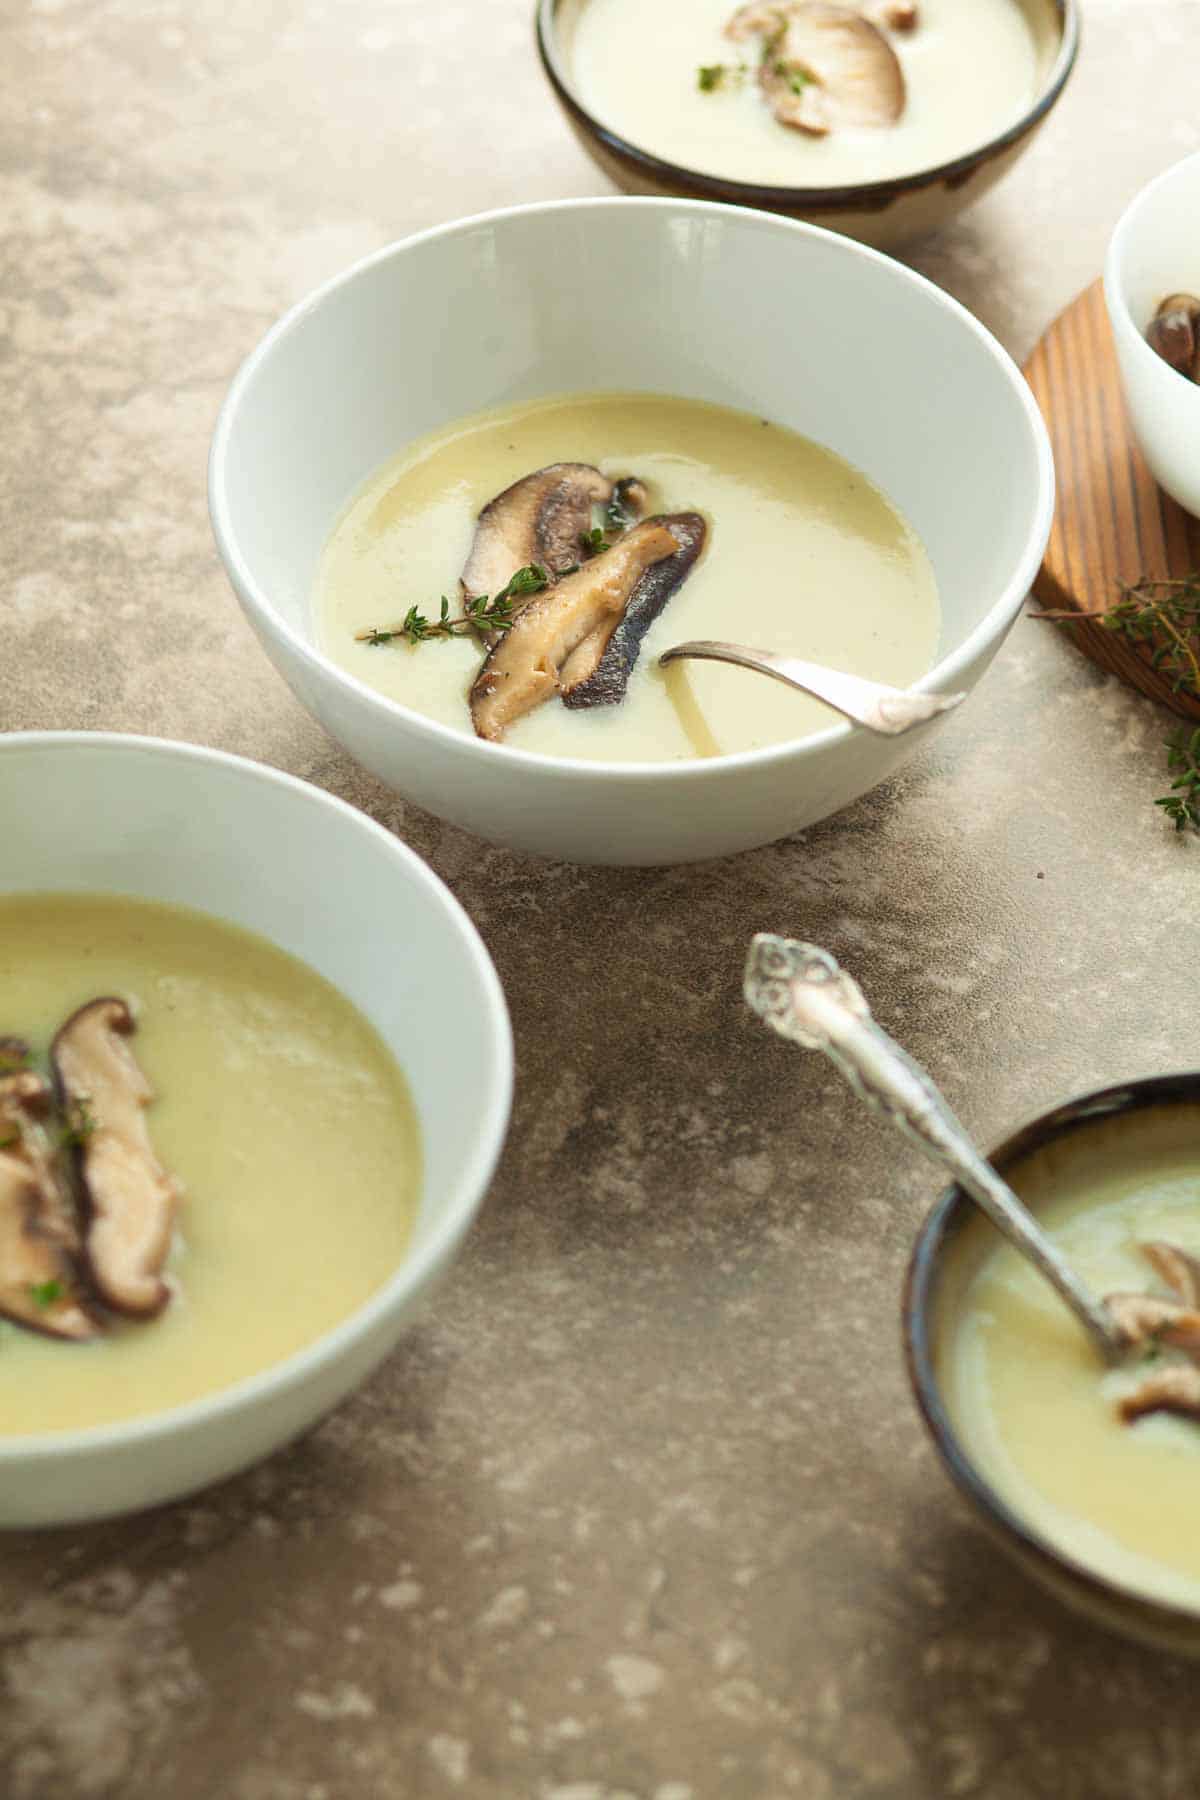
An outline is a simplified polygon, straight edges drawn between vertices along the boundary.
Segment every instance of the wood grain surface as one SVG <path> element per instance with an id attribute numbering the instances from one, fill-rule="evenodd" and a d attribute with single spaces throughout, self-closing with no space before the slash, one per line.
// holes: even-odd
<path id="1" fill-rule="evenodd" d="M 1057 471 L 1058 493 L 1055 518 L 1045 558 L 1032 591 L 1043 607 L 1088 613 L 1112 607 L 1124 585 L 1142 579 L 1180 578 L 1200 569 L 1200 523 L 1159 489 L 1132 439 L 1126 417 L 1100 280 L 1081 293 L 1054 321 L 1030 356 L 1024 371 L 1047 423 Z M 1149 649 L 1135 646 L 1096 622 L 1083 618 L 1066 628 L 1085 655 L 1182 716 L 1200 720 L 1200 700 L 1175 692 L 1151 665 Z"/>

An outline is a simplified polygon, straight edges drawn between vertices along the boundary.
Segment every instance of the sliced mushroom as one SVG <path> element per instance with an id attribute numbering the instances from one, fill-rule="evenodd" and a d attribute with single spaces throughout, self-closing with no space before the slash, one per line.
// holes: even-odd
<path id="1" fill-rule="evenodd" d="M 913 0 L 884 0 L 883 4 L 871 8 L 868 15 L 874 24 L 900 34 L 907 35 L 914 31 L 919 23 L 918 9 Z"/>
<path id="2" fill-rule="evenodd" d="M 1105 1303 L 1123 1333 L 1129 1348 L 1152 1342 L 1192 1353 L 1200 1353 L 1200 1312 L 1173 1299 L 1134 1293 L 1113 1293 L 1105 1297 Z"/>
<path id="3" fill-rule="evenodd" d="M 619 478 L 615 484 L 611 498 L 606 504 L 606 517 L 610 528 L 620 531 L 628 530 L 641 520 L 646 511 L 649 498 L 647 487 L 638 476 Z"/>
<path id="4" fill-rule="evenodd" d="M 1200 381 L 1200 299 L 1188 293 L 1176 293 L 1163 298 L 1145 333 L 1150 346 L 1169 366 L 1193 381 Z"/>
<path id="5" fill-rule="evenodd" d="M 143 1111 L 154 1094 L 127 1041 L 137 1027 L 128 1005 L 118 997 L 100 997 L 86 1004 L 68 1018 L 53 1040 L 51 1056 L 58 1096 L 74 1135 L 73 1157 L 84 1217 L 83 1249 L 97 1292 L 113 1310 L 144 1318 L 160 1310 L 170 1294 L 163 1274 L 181 1191 L 179 1183 L 163 1169 L 153 1150 Z"/>
<path id="6" fill-rule="evenodd" d="M 904 78 L 896 53 L 881 31 L 855 10 L 817 0 L 783 0 L 777 5 L 750 4 L 739 9 L 725 29 L 733 40 L 756 36 L 763 40 L 758 80 L 779 122 L 820 137 L 841 126 L 882 127 L 894 125 L 903 113 L 906 97 Z"/>
<path id="7" fill-rule="evenodd" d="M 498 743 L 507 727 L 532 709 L 561 692 L 562 671 L 573 651 L 598 628 L 615 626 L 646 569 L 676 554 L 679 544 L 665 524 L 649 519 L 633 529 L 617 543 L 535 598 L 523 610 L 486 659 L 469 695 L 473 723 L 478 736 Z"/>
<path id="8" fill-rule="evenodd" d="M 553 579 L 580 562 L 581 540 L 590 528 L 593 506 L 607 504 L 613 496 L 614 483 L 591 464 L 556 463 L 529 474 L 500 493 L 479 514 L 471 549 L 459 580 L 464 600 L 501 593 L 517 570 L 536 563 Z M 499 634 L 488 633 L 484 640 L 494 645 Z"/>
<path id="9" fill-rule="evenodd" d="M 1200 1368 L 1190 1364 L 1178 1363 L 1154 1373 L 1121 1401 L 1119 1411 L 1124 1422 L 1132 1423 L 1151 1413 L 1164 1411 L 1200 1421 Z"/>
<path id="10" fill-rule="evenodd" d="M 1200 1261 L 1167 1241 L 1155 1240 L 1142 1243 L 1139 1247 L 1163 1282 L 1174 1292 L 1186 1307 L 1200 1307 Z"/>
<path id="11" fill-rule="evenodd" d="M 569 657 L 561 670 L 562 702 L 571 709 L 614 704 L 623 700 L 646 633 L 687 577 L 705 545 L 706 525 L 702 515 L 693 512 L 661 516 L 647 523 L 662 524 L 672 533 L 678 547 L 674 554 L 648 568 L 640 578 L 620 616 L 599 626 Z"/>
<path id="12" fill-rule="evenodd" d="M 50 1085 L 34 1071 L 21 1071 L 0 1078 L 0 1314 L 22 1326 L 56 1338 L 82 1340 L 96 1336 L 100 1326 L 78 1296 L 78 1233 L 44 1124 L 53 1104 Z"/>

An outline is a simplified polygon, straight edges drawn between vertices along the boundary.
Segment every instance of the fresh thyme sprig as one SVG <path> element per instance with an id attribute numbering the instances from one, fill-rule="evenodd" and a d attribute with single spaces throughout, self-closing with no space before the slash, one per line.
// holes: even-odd
<path id="1" fill-rule="evenodd" d="M 55 1278 L 44 1282 L 31 1284 L 30 1289 L 31 1298 L 37 1307 L 45 1309 L 64 1297 L 65 1291 L 63 1283 Z"/>
<path id="2" fill-rule="evenodd" d="M 397 639 L 403 639 L 414 645 L 434 639 L 465 635 L 472 632 L 508 630 L 514 622 L 517 610 L 516 601 L 541 591 L 548 585 L 549 577 L 542 565 L 530 564 L 516 571 L 504 588 L 491 598 L 485 595 L 466 598 L 462 614 L 451 616 L 449 598 L 441 596 L 439 617 L 432 621 L 415 606 L 410 607 L 400 623 L 386 628 L 373 627 L 356 634 L 357 640 L 372 646 L 386 645 Z"/>
<path id="3" fill-rule="evenodd" d="M 1088 618 L 1146 653 L 1147 664 L 1167 681 L 1172 691 L 1200 700 L 1200 571 L 1179 579 L 1143 579 L 1121 586 L 1120 597 L 1112 607 L 1087 610 L 1049 610 L 1033 616 L 1064 624 Z M 1200 729 L 1179 728 L 1166 742 L 1168 771 L 1174 776 L 1170 792 L 1154 801 L 1178 831 L 1200 831 Z"/>
<path id="4" fill-rule="evenodd" d="M 597 526 L 588 531 L 581 534 L 580 542 L 585 557 L 591 558 L 605 551 L 609 546 L 605 529 Z"/>
<path id="5" fill-rule="evenodd" d="M 1173 823 L 1177 831 L 1189 829 L 1200 833 L 1200 726 L 1190 733 L 1184 728 L 1178 729 L 1166 742 L 1168 770 L 1175 775 L 1170 793 L 1157 799 L 1155 803 Z"/>

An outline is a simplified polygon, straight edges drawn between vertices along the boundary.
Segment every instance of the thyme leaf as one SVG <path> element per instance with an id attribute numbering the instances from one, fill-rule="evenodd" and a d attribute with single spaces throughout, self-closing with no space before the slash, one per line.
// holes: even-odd
<path id="1" fill-rule="evenodd" d="M 41 1283 L 30 1284 L 30 1293 L 34 1304 L 40 1308 L 47 1308 L 63 1297 L 65 1290 L 62 1282 L 55 1278 Z"/>
<path id="2" fill-rule="evenodd" d="M 699 66 L 697 72 L 697 86 L 701 92 L 714 92 L 725 86 L 731 87 L 740 85 L 749 71 L 746 63 L 740 62 L 736 64 L 719 63 Z"/>
<path id="3" fill-rule="evenodd" d="M 80 1145 L 98 1129 L 98 1121 L 91 1109 L 91 1095 L 78 1095 L 67 1108 L 66 1117 L 67 1122 L 61 1141 L 64 1146 L 74 1147 Z"/>

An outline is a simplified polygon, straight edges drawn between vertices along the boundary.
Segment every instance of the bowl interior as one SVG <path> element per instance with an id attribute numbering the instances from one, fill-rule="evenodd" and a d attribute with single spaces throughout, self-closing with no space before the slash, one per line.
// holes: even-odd
<path id="1" fill-rule="evenodd" d="M 1200 153 L 1168 169 L 1134 199 L 1114 231 L 1110 262 L 1113 278 L 1112 295 L 1126 307 L 1134 329 L 1143 332 L 1160 300 L 1173 291 L 1200 293 L 1200 236 L 1194 226 L 1200 203 Z"/>
<path id="2" fill-rule="evenodd" d="M 481 1191 L 503 1135 L 508 1099 L 508 1034 L 503 999 L 488 957 L 465 915 L 420 860 L 364 816 L 291 778 L 215 753 L 130 738 L 17 735 L 0 741 L 0 840 L 6 845 L 2 892 L 81 891 L 128 894 L 205 911 L 262 935 L 303 960 L 342 991 L 374 1025 L 405 1071 L 421 1124 L 423 1175 L 419 1208 L 401 1277 L 462 1226 Z M 470 1092 L 476 1130 L 463 1132 L 461 1108 L 450 1096 Z"/>
<path id="3" fill-rule="evenodd" d="M 950 1476 L 1005 1542 L 1020 1553 L 1027 1566 L 1071 1603 L 1082 1606 L 1109 1624 L 1159 1642 L 1195 1649 L 1200 1611 L 1133 1588 L 1089 1567 L 1046 1539 L 998 1493 L 962 1441 L 945 1398 L 941 1373 L 965 1298 L 980 1265 L 998 1241 L 975 1205 L 956 1185 L 944 1194 L 921 1226 L 912 1257 L 903 1309 L 903 1326 L 911 1376 L 921 1410 Z M 988 1159 L 1008 1179 L 1034 1153 L 1114 1118 L 1177 1105 L 1193 1110 L 1200 1101 L 1200 1074 L 1184 1073 L 1135 1081 L 1081 1097 L 1040 1116 L 1005 1141 Z M 1177 1641 L 1170 1637 L 1173 1623 L 1184 1635 Z"/>
<path id="4" fill-rule="evenodd" d="M 1079 24 L 1076 0 L 1017 0 L 1033 40 L 1038 75 L 1036 93 L 1011 124 L 996 135 L 972 145 L 948 162 L 869 180 L 811 185 L 782 185 L 742 180 L 716 173 L 705 173 L 648 151 L 600 120 L 579 96 L 572 58 L 580 20 L 591 0 L 538 0 L 535 19 L 538 44 L 550 81 L 597 138 L 643 165 L 652 178 L 681 179 L 693 191 L 750 205 L 779 205 L 820 210 L 834 197 L 851 209 L 860 204 L 867 213 L 878 199 L 933 181 L 957 169 L 964 169 L 1019 136 L 1054 103 L 1072 68 L 1078 47 Z"/>
<path id="5" fill-rule="evenodd" d="M 617 389 L 684 395 L 760 413 L 834 449 L 883 488 L 920 534 L 934 562 L 944 610 L 942 657 L 963 653 L 997 607 L 1008 624 L 1032 574 L 1053 499 L 1049 454 L 1034 403 L 1008 357 L 965 310 L 899 264 L 818 229 L 746 211 L 700 203 L 622 199 L 525 208 L 438 230 L 384 251 L 335 280 L 285 318 L 244 365 L 228 397 L 214 441 L 209 491 L 218 543 L 251 616 L 311 644 L 310 596 L 321 546 L 339 513 L 372 471 L 412 439 L 469 413 L 564 390 Z M 447 582 L 452 581 L 465 546 L 447 546 Z"/>

